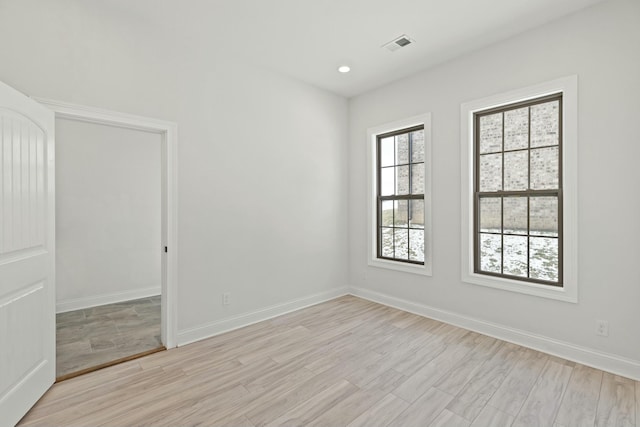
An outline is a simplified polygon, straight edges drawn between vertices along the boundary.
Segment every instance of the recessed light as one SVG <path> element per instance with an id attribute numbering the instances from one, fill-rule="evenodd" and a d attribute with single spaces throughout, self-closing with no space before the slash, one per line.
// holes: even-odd
<path id="1" fill-rule="evenodd" d="M 347 73 L 351 70 L 349 66 L 345 65 L 343 65 L 339 67 L 338 70 L 340 73 Z"/>

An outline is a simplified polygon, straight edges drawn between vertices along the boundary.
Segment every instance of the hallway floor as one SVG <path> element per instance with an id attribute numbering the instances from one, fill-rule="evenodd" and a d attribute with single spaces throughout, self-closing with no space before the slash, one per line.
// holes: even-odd
<path id="1" fill-rule="evenodd" d="M 59 378 L 66 375 L 140 353 L 162 347 L 160 335 L 161 317 L 161 296 L 145 298 L 57 314 L 57 359 L 56 376 Z"/>

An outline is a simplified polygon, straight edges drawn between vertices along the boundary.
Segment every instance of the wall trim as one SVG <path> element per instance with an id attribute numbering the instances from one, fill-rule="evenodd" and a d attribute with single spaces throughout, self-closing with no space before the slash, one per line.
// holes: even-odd
<path id="1" fill-rule="evenodd" d="M 625 377 L 640 381 L 640 360 L 634 360 L 588 348 L 521 330 L 477 319 L 471 317 L 421 304 L 374 291 L 356 287 L 350 287 L 348 291 L 351 295 L 415 314 L 433 319 L 489 336 L 526 347 Z"/>
<path id="2" fill-rule="evenodd" d="M 177 345 L 181 346 L 208 338 L 282 315 L 337 298 L 349 294 L 349 288 L 345 286 L 331 289 L 327 291 L 322 292 L 270 306 L 250 312 L 226 318 L 183 330 L 177 332 Z"/>
<path id="3" fill-rule="evenodd" d="M 60 118 L 159 134 L 162 138 L 161 209 L 162 247 L 158 248 L 161 252 L 161 266 L 162 272 L 161 335 L 163 344 L 167 348 L 176 347 L 177 319 L 178 253 L 178 203 L 177 158 L 178 128 L 176 123 L 157 119 L 54 100 L 36 97 L 31 97 L 54 112 L 56 118 Z M 168 247 L 168 251 L 161 250 Z"/>
<path id="4" fill-rule="evenodd" d="M 578 222 L 577 218 L 578 194 L 578 75 L 571 75 L 565 77 L 463 103 L 460 107 L 461 213 L 461 278 L 463 282 L 524 294 L 574 303 L 578 303 Z M 563 93 L 562 110 L 562 177 L 563 247 L 562 251 L 563 263 L 563 287 L 541 285 L 525 281 L 474 273 L 474 213 L 473 208 L 474 190 L 474 149 L 473 118 L 475 112 L 550 95 L 556 93 Z"/>
<path id="5" fill-rule="evenodd" d="M 366 151 L 367 157 L 367 201 L 368 211 L 367 218 L 368 234 L 367 238 L 368 248 L 368 265 L 376 267 L 428 276 L 432 276 L 433 256 L 432 197 L 432 133 L 431 112 L 372 127 L 367 129 Z M 377 204 L 377 139 L 379 135 L 420 125 L 424 127 L 424 220 L 424 265 L 406 263 L 378 258 L 377 249 L 377 237 L 378 233 L 377 220 L 378 209 Z"/>
<path id="6" fill-rule="evenodd" d="M 56 303 L 56 313 L 62 313 L 70 311 L 83 309 L 98 306 L 154 296 L 161 294 L 161 286 L 155 286 L 146 288 L 105 294 L 95 296 L 72 299 L 61 300 Z"/>

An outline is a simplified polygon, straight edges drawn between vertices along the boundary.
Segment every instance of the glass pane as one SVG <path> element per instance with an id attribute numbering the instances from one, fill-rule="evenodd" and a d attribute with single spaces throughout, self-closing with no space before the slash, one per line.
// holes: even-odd
<path id="1" fill-rule="evenodd" d="M 411 133 L 412 137 L 411 162 L 415 163 L 420 162 L 424 162 L 424 130 L 418 130 L 420 131 L 415 131 Z"/>
<path id="2" fill-rule="evenodd" d="M 425 166 L 424 163 L 420 163 L 411 166 L 412 170 L 412 178 L 411 180 L 412 190 L 411 194 L 424 194 L 424 170 Z"/>
<path id="3" fill-rule="evenodd" d="M 530 235 L 549 236 L 558 236 L 558 201 L 557 197 L 530 197 Z"/>
<path id="4" fill-rule="evenodd" d="M 394 232 L 395 257 L 395 258 L 400 259 L 408 259 L 408 229 L 396 228 L 395 227 Z"/>
<path id="5" fill-rule="evenodd" d="M 488 272 L 501 273 L 501 265 L 502 259 L 501 236 L 489 234 L 480 234 L 480 270 Z"/>
<path id="6" fill-rule="evenodd" d="M 553 238 L 531 237 L 530 240 L 530 277 L 554 282 L 558 282 L 558 239 Z"/>
<path id="7" fill-rule="evenodd" d="M 528 188 L 528 150 L 518 151 L 504 153 L 504 191 L 525 190 Z"/>
<path id="8" fill-rule="evenodd" d="M 409 164 L 409 149 L 408 134 L 402 134 L 396 136 L 396 164 Z"/>
<path id="9" fill-rule="evenodd" d="M 484 197 L 480 199 L 480 231 L 486 232 L 502 233 L 502 199 L 499 197 Z"/>
<path id="10" fill-rule="evenodd" d="M 480 191 L 498 191 L 502 190 L 502 154 L 487 154 L 480 157 Z"/>
<path id="11" fill-rule="evenodd" d="M 480 155 L 480 191 L 498 191 L 502 190 L 502 154 L 493 154 L 489 155 Z"/>
<path id="12" fill-rule="evenodd" d="M 398 200 L 394 202 L 395 208 L 395 212 L 394 225 L 397 226 L 408 227 L 408 200 Z"/>
<path id="13" fill-rule="evenodd" d="M 393 257 L 394 253 L 393 246 L 393 228 L 381 228 L 381 235 L 382 239 L 381 252 L 383 257 Z"/>
<path id="14" fill-rule="evenodd" d="M 393 195 L 394 187 L 394 167 L 389 167 L 387 168 L 382 168 L 381 170 L 380 183 L 381 189 L 380 193 L 382 196 Z"/>
<path id="15" fill-rule="evenodd" d="M 528 148 L 528 107 L 517 109 L 504 112 L 504 151 L 510 150 Z"/>
<path id="16" fill-rule="evenodd" d="M 496 113 L 498 114 L 489 115 L 480 117 L 480 154 L 502 151 L 502 113 Z"/>
<path id="17" fill-rule="evenodd" d="M 380 142 L 380 165 L 381 167 L 394 165 L 394 137 L 389 137 L 387 138 L 383 138 Z"/>
<path id="18" fill-rule="evenodd" d="M 424 230 L 409 230 L 409 260 L 424 262 Z"/>
<path id="19" fill-rule="evenodd" d="M 393 201 L 382 201 L 381 224 L 383 226 L 392 226 L 393 224 Z"/>
<path id="20" fill-rule="evenodd" d="M 396 174 L 396 194 L 400 195 L 404 195 L 409 194 L 409 166 L 400 166 L 395 168 Z"/>
<path id="21" fill-rule="evenodd" d="M 527 234 L 527 197 L 505 197 L 503 200 L 504 207 L 503 218 L 504 233 L 511 234 Z"/>
<path id="22" fill-rule="evenodd" d="M 503 237 L 504 253 L 504 260 L 503 273 L 516 276 L 527 277 L 528 272 L 527 267 L 527 236 L 512 236 L 506 235 Z"/>
<path id="23" fill-rule="evenodd" d="M 530 187 L 533 189 L 557 189 L 559 184 L 559 164 L 558 147 L 549 147 L 551 148 L 546 148 L 531 150 L 531 183 Z"/>
<path id="24" fill-rule="evenodd" d="M 531 106 L 531 147 L 536 147 L 552 145 L 557 145 L 559 140 L 558 138 L 559 132 L 559 101 L 555 101 Z"/>
<path id="25" fill-rule="evenodd" d="M 409 219 L 410 227 L 415 228 L 424 228 L 424 200 L 409 200 L 411 210 Z"/>

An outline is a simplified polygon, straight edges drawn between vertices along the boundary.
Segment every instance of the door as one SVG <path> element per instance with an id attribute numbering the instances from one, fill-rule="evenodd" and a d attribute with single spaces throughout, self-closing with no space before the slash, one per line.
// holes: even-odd
<path id="1" fill-rule="evenodd" d="M 15 425 L 55 381 L 55 355 L 54 212 L 54 113 L 10 87 L 0 82 L 0 425 Z"/>

